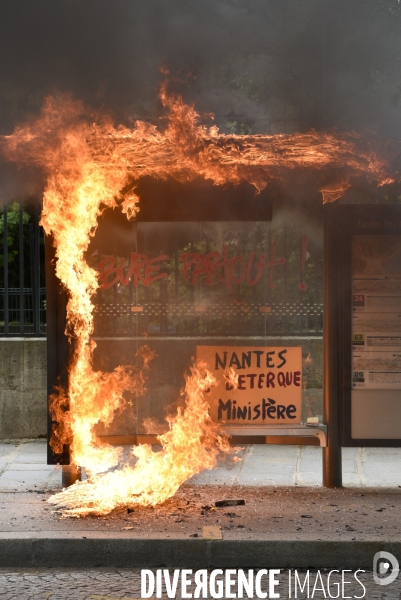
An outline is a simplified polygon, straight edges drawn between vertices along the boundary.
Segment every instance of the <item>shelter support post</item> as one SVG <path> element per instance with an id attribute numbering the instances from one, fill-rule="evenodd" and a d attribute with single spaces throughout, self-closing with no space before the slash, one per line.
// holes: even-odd
<path id="1" fill-rule="evenodd" d="M 77 482 L 82 480 L 81 468 L 76 466 L 74 463 L 69 465 L 62 465 L 62 487 L 65 488 L 70 486 Z"/>
<path id="2" fill-rule="evenodd" d="M 55 273 L 55 251 L 51 237 L 46 235 L 45 240 L 46 264 L 46 296 L 47 330 L 47 387 L 49 404 L 56 387 L 68 388 L 68 375 L 67 371 L 68 359 L 68 341 L 65 334 L 66 322 L 66 294 Z M 53 464 L 68 465 L 70 462 L 69 449 L 68 445 L 64 445 L 62 454 L 55 454 L 50 444 L 53 431 L 53 423 L 51 417 L 50 410 L 48 410 L 48 427 L 47 462 Z"/>
<path id="3" fill-rule="evenodd" d="M 327 446 L 323 448 L 323 486 L 329 488 L 342 487 L 342 466 L 340 422 L 341 376 L 341 328 L 342 324 L 341 311 L 341 246 L 341 234 L 339 228 L 335 227 L 335 206 L 327 204 L 324 208 L 324 319 L 323 327 L 324 349 L 323 416 L 323 420 L 328 426 L 328 441 Z"/>

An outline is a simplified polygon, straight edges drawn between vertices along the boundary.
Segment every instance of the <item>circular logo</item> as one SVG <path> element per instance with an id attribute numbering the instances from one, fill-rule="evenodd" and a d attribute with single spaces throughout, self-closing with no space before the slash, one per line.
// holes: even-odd
<path id="1" fill-rule="evenodd" d="M 376 584 L 385 586 L 393 583 L 398 576 L 399 572 L 399 563 L 395 556 L 388 552 L 382 551 L 376 553 L 373 560 L 373 577 Z"/>

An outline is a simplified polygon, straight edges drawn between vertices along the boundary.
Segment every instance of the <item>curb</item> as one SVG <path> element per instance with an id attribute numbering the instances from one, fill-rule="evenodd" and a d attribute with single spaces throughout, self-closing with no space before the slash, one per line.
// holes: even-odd
<path id="1" fill-rule="evenodd" d="M 116 567 L 140 568 L 177 567 L 197 569 L 204 568 L 342 568 L 355 570 L 359 568 L 371 570 L 375 553 L 384 550 L 401 558 L 401 542 L 371 541 L 320 541 L 236 540 L 207 541 L 203 540 L 127 539 L 109 538 L 76 539 L 56 538 L 36 538 L 14 537 L 0 539 L 0 567 Z"/>

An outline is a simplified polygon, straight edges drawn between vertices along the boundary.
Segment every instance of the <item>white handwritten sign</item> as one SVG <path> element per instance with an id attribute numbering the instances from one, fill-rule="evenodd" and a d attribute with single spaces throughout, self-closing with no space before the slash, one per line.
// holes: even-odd
<path id="1" fill-rule="evenodd" d="M 299 424 L 301 417 L 302 383 L 302 347 L 260 347 L 228 346 L 197 346 L 196 359 L 205 363 L 218 383 L 206 394 L 210 404 L 210 414 L 213 421 L 236 425 L 259 424 Z M 233 369 L 238 378 L 236 387 L 229 372 Z"/>

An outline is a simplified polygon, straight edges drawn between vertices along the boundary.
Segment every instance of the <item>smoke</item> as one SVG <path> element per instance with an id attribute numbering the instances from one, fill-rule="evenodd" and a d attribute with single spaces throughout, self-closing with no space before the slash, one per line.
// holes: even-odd
<path id="1" fill-rule="evenodd" d="M 161 113 L 157 97 L 161 64 L 166 65 L 174 75 L 179 73 L 185 100 L 196 102 L 198 110 L 216 113 L 217 124 L 224 130 L 240 133 L 259 133 L 315 129 L 375 130 L 385 136 L 400 136 L 401 130 L 401 7 L 398 0 L 242 0 L 59 0 L 2 0 L 0 11 L 0 133 L 10 133 L 17 122 L 23 121 L 28 113 L 37 111 L 45 95 L 57 90 L 70 92 L 92 105 L 112 109 L 118 119 L 126 122 L 137 117 L 153 120 Z"/>
<path id="2" fill-rule="evenodd" d="M 8 164 L 0 164 L 0 209 L 8 202 L 17 201 L 42 197 L 43 189 L 43 181 L 41 175 L 36 168 L 29 167 L 22 170 L 16 166 Z"/>

